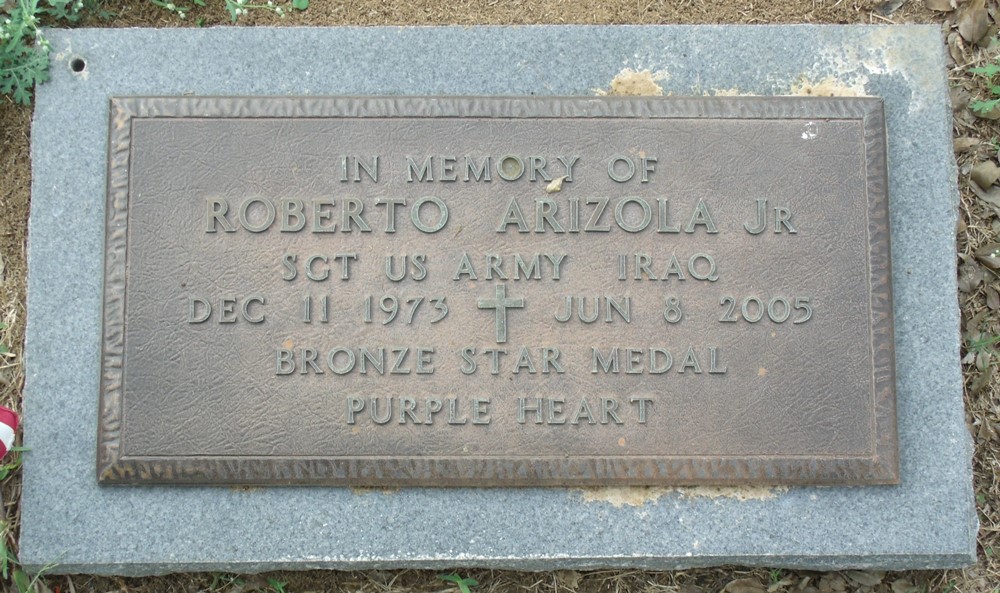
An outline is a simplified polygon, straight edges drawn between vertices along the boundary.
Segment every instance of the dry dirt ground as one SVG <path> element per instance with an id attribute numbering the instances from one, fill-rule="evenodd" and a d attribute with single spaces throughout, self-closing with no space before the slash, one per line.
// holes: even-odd
<path id="1" fill-rule="evenodd" d="M 997 476 L 1000 414 L 1000 380 L 995 374 L 1000 323 L 1000 276 L 987 255 L 1000 247 L 1000 188 L 996 187 L 1000 123 L 974 116 L 968 102 L 991 97 L 985 80 L 968 72 L 971 68 L 997 62 L 1000 48 L 987 42 L 995 37 L 1000 15 L 996 0 L 958 0 L 958 10 L 950 10 L 949 0 L 730 0 L 714 2 L 703 0 L 450 0 L 313 0 L 305 12 L 295 11 L 284 18 L 259 9 L 241 17 L 239 25 L 376 25 L 766 23 L 936 23 L 942 26 L 942 40 L 953 62 L 949 75 L 955 110 L 954 130 L 962 199 L 961 222 L 957 231 L 961 291 L 956 297 L 962 309 L 967 418 L 976 444 L 975 485 L 981 523 L 978 564 L 965 570 L 887 573 L 846 571 L 838 573 L 732 568 L 660 572 L 617 570 L 528 573 L 465 569 L 459 574 L 479 581 L 473 591 L 582 592 L 709 592 L 748 593 L 870 591 L 900 593 L 937 591 L 1000 592 L 1000 481 Z M 23 372 L 21 355 L 25 317 L 26 237 L 31 175 L 29 152 L 31 110 L 0 97 L 0 325 L 0 343 L 9 346 L 9 352 L 0 354 L 0 402 L 19 409 Z M 32 587 L 41 592 L 113 591 L 164 592 L 196 591 L 297 593 L 303 591 L 428 592 L 459 591 L 453 584 L 440 580 L 434 571 L 392 571 L 271 573 L 266 575 L 186 574 L 144 578 L 101 578 L 82 575 L 41 578 Z M 83 25 L 109 27 L 143 26 L 166 27 L 230 24 L 222 0 L 206 0 L 208 6 L 190 11 L 184 20 L 148 0 L 105 1 L 104 6 L 115 14 L 107 22 L 89 18 Z M 2 480 L 1 540 L 12 559 L 16 557 L 20 478 L 16 470 Z M 16 591 L 13 583 L 4 575 L 0 586 Z M 965 40 L 983 33 L 979 45 Z"/>

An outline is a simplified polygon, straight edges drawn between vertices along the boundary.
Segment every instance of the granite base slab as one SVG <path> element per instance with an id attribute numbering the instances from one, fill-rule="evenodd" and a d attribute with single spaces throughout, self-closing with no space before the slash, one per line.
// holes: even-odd
<path id="1" fill-rule="evenodd" d="M 611 567 L 667 569 L 728 563 L 807 568 L 934 568 L 963 566 L 975 561 L 977 521 L 972 488 L 972 447 L 963 412 L 955 260 L 956 191 L 948 87 L 937 26 L 802 26 L 730 26 L 351 28 L 84 29 L 48 32 L 53 47 L 52 80 L 38 88 L 32 135 L 33 188 L 30 226 L 23 497 L 20 559 L 30 571 L 135 575 L 187 571 L 261 571 L 273 569 L 478 566 L 530 570 Z M 592 95 L 626 68 L 651 71 L 664 92 L 679 95 L 727 93 L 778 95 L 809 87 L 884 97 L 888 136 L 901 484 L 892 486 L 765 489 L 726 492 L 697 490 L 421 489 L 375 491 L 329 488 L 101 487 L 95 478 L 109 97 L 124 95 Z"/>

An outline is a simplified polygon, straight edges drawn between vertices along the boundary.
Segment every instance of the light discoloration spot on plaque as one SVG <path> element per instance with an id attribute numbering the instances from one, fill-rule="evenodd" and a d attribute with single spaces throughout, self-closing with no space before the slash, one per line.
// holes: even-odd
<path id="1" fill-rule="evenodd" d="M 677 488 L 676 491 L 686 498 L 708 498 L 713 499 L 726 498 L 735 499 L 740 501 L 767 500 L 776 498 L 781 494 L 788 491 L 788 487 L 738 486 L 733 487 L 701 487 Z"/>
<path id="2" fill-rule="evenodd" d="M 744 96 L 753 96 L 755 93 L 746 92 L 734 87 L 726 89 L 716 89 L 703 92 L 703 96 L 729 97 Z"/>
<path id="3" fill-rule="evenodd" d="M 556 178 L 551 181 L 545 188 L 545 193 L 556 193 L 562 190 L 564 181 L 568 178 L 564 175 Z"/>
<path id="4" fill-rule="evenodd" d="M 858 97 L 865 96 L 864 84 L 860 82 L 849 84 L 830 75 L 817 80 L 811 80 L 804 76 L 790 87 L 790 94 L 802 96 L 827 97 Z"/>
<path id="5" fill-rule="evenodd" d="M 788 487 L 771 487 L 742 486 L 738 487 L 691 487 L 669 488 L 645 487 L 622 487 L 588 488 L 578 490 L 584 502 L 593 503 L 597 502 L 610 504 L 616 508 L 628 506 L 636 507 L 656 502 L 665 495 L 676 493 L 684 498 L 703 498 L 716 499 L 727 498 L 742 501 L 768 500 L 776 498 L 781 494 L 788 491 Z"/>
<path id="6" fill-rule="evenodd" d="M 612 95 L 617 96 L 661 96 L 665 93 L 659 83 L 669 78 L 668 72 L 662 70 L 654 72 L 648 69 L 640 70 L 634 70 L 630 68 L 624 68 L 611 82 L 608 90 L 599 89 L 595 91 L 597 95 L 602 96 Z"/>
<path id="7" fill-rule="evenodd" d="M 584 502 L 591 503 L 595 502 L 608 503 L 617 508 L 628 506 L 642 506 L 649 503 L 654 503 L 674 489 L 670 488 L 644 487 L 606 487 L 604 488 L 587 488 L 578 490 Z"/>

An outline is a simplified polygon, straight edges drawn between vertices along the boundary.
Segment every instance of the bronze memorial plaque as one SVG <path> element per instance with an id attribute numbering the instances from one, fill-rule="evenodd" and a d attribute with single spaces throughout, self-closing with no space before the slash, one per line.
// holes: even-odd
<path id="1" fill-rule="evenodd" d="M 543 486 L 635 484 L 881 484 L 898 482 L 885 128 L 882 101 L 875 98 L 459 98 L 393 97 L 341 98 L 129 97 L 111 103 L 102 376 L 97 466 L 102 483 L 312 484 L 386 486 Z"/>

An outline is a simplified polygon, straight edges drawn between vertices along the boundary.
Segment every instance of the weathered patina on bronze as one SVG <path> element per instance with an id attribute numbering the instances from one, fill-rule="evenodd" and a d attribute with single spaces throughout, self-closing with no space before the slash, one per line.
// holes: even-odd
<path id="1" fill-rule="evenodd" d="M 673 484 L 878 484 L 898 482 L 885 128 L 881 100 L 870 98 L 289 98 L 143 97 L 112 100 L 98 478 L 103 483 L 314 484 L 381 486 L 483 486 Z"/>

